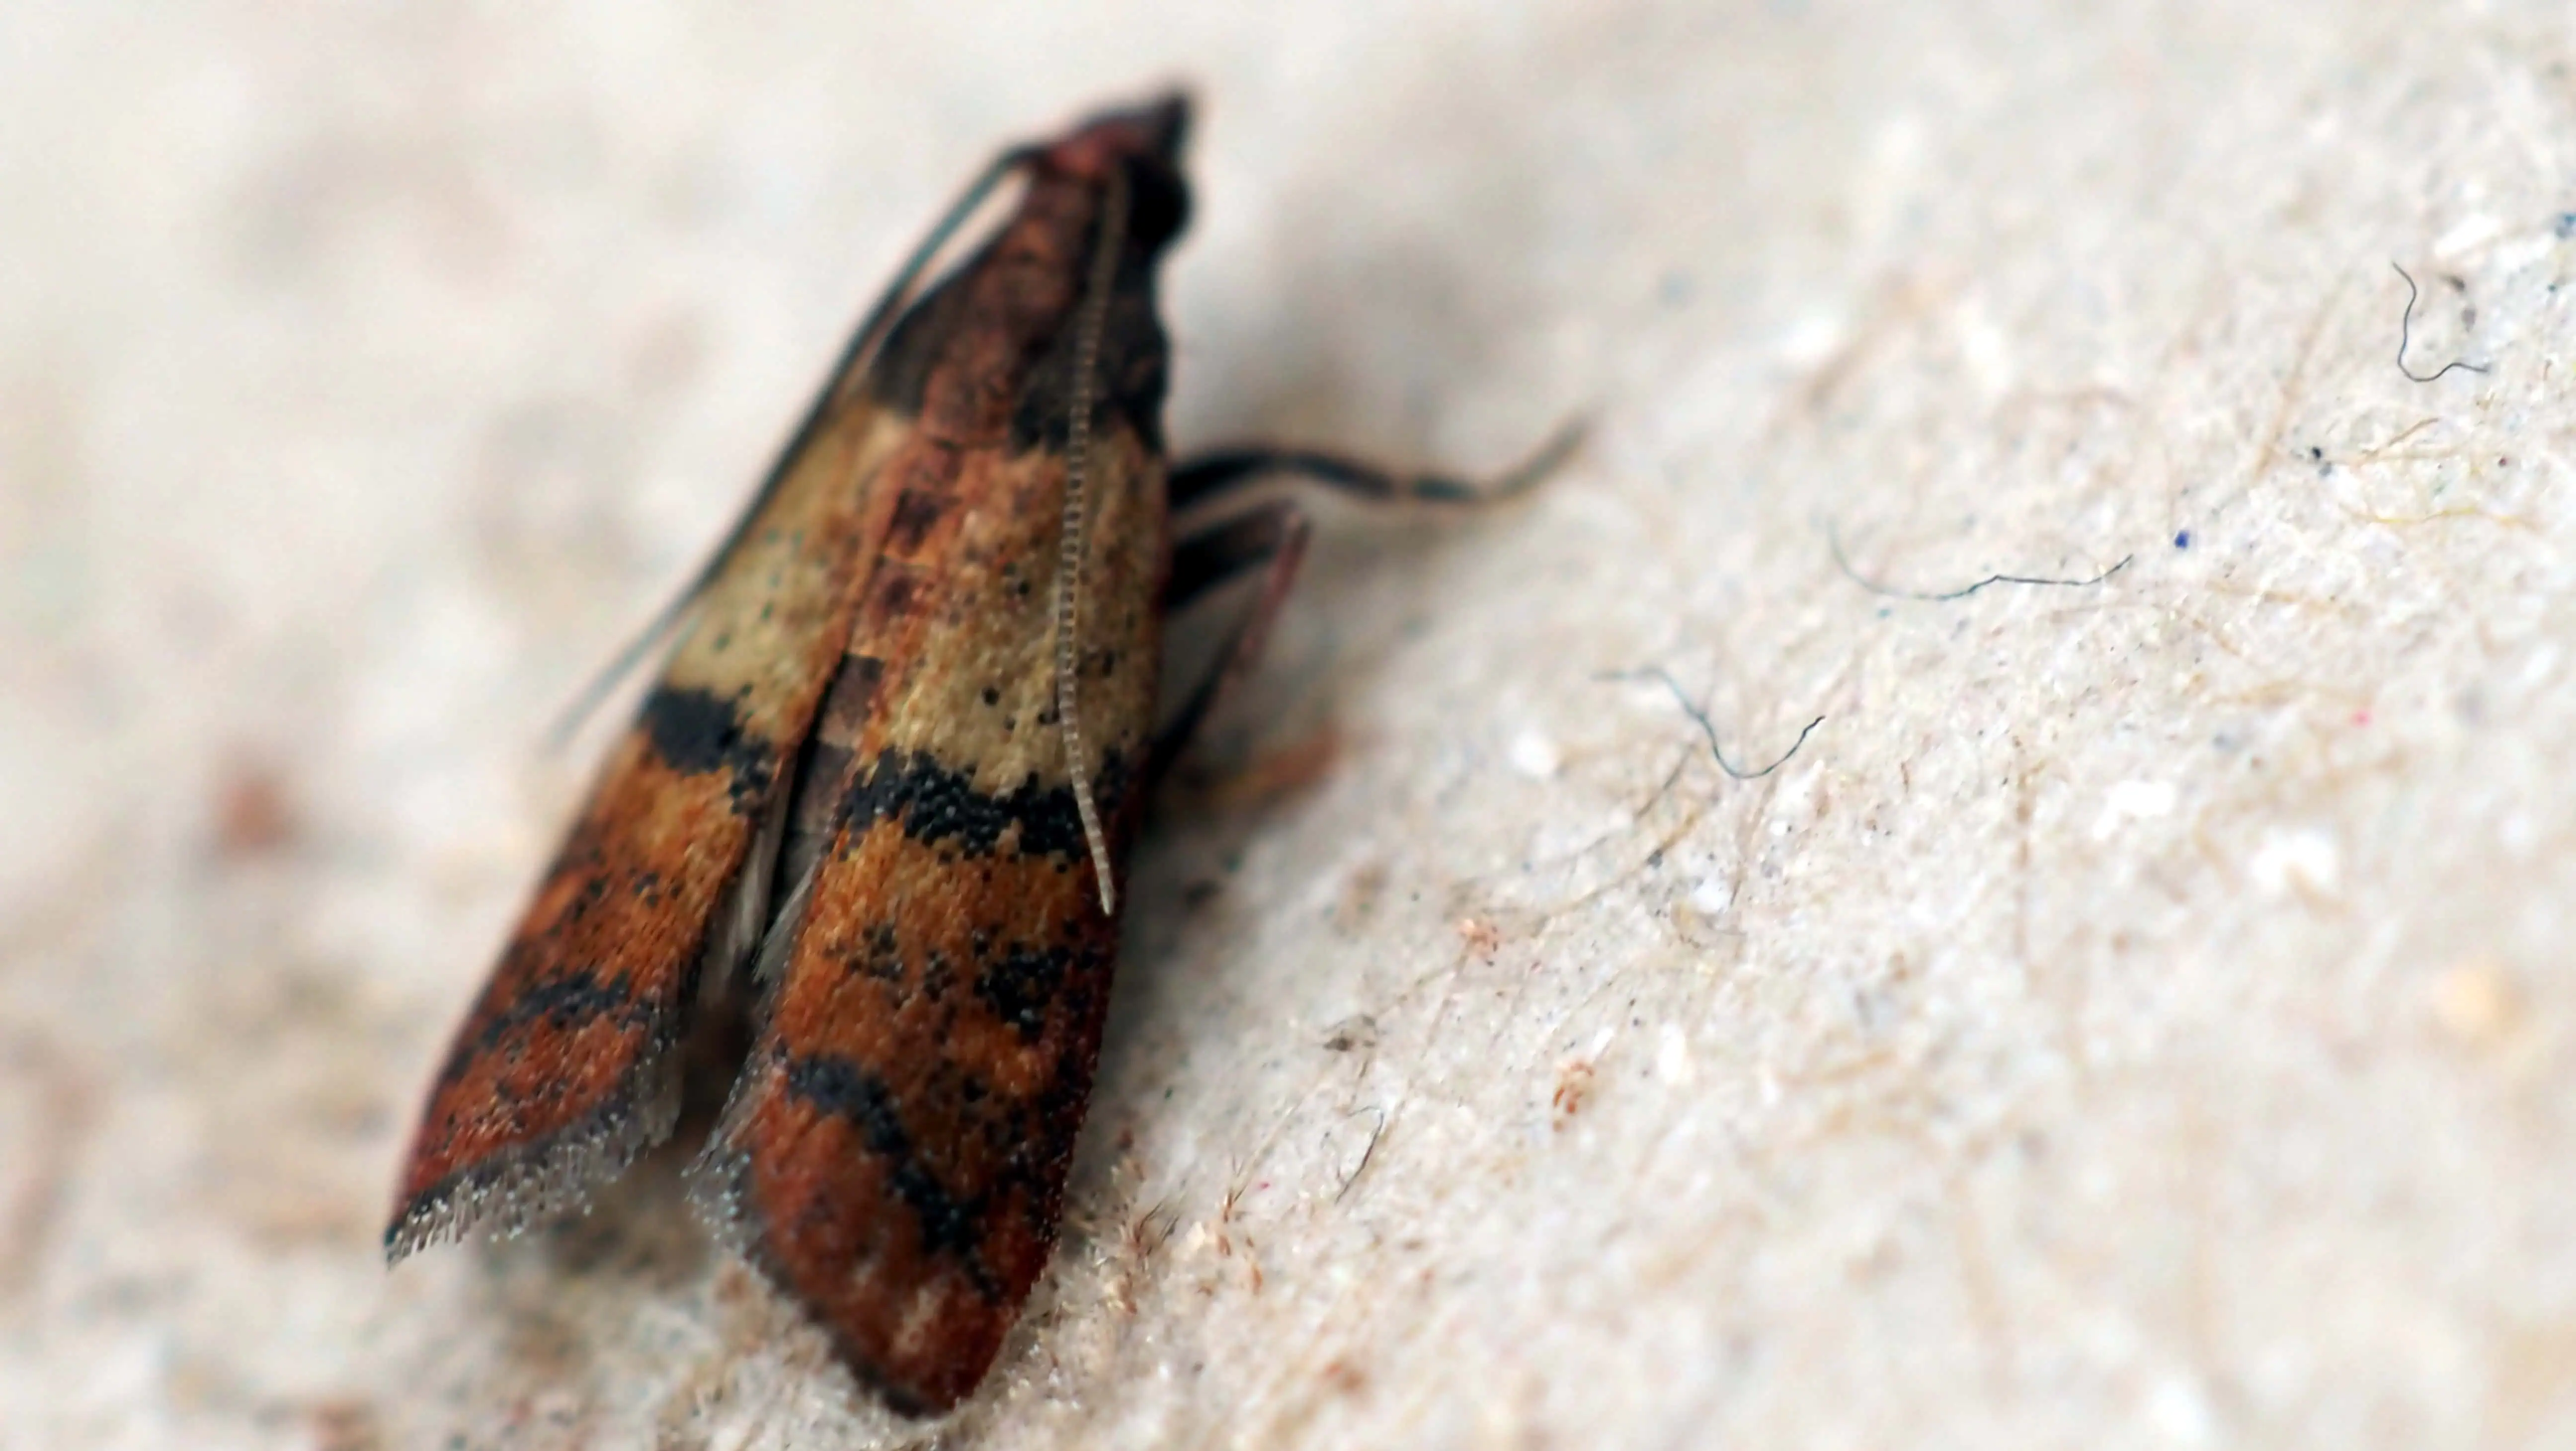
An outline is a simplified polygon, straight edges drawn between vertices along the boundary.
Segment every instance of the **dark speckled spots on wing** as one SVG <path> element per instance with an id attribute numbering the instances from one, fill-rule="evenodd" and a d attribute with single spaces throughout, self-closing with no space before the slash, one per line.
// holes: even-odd
<path id="1" fill-rule="evenodd" d="M 856 960 L 857 971 L 870 978 L 887 983 L 901 983 L 905 977 L 905 968 L 896 931 L 891 925 L 879 924 L 866 933 L 862 954 Z"/>
<path id="2" fill-rule="evenodd" d="M 645 700 L 638 722 L 658 755 L 674 771 L 687 776 L 723 770 L 730 775 L 730 791 L 737 808 L 765 798 L 771 782 L 775 746 L 743 725 L 734 700 L 701 688 L 662 685 Z"/>
<path id="3" fill-rule="evenodd" d="M 1025 1042 L 1035 1042 L 1044 1031 L 1050 1005 L 1065 981 L 1076 954 L 1063 945 L 1019 946 L 1011 948 L 984 966 L 973 985 L 977 997 Z"/>
<path id="4" fill-rule="evenodd" d="M 499 1009 L 470 1026 L 472 1051 L 453 1050 L 436 1081 L 448 1086 L 489 1065 L 484 1056 L 523 1038 L 529 1029 L 541 1024 L 556 1035 L 574 1033 L 601 1019 L 615 1021 L 620 1031 L 652 1031 L 656 1026 L 653 1008 L 637 1002 L 631 976 L 622 973 L 604 980 L 587 969 L 558 978 L 538 980 L 511 998 Z"/>
<path id="5" fill-rule="evenodd" d="M 1074 797 L 1069 786 L 1043 787 L 1032 777 L 1002 794 L 980 790 L 967 772 L 950 769 L 928 754 L 889 749 L 880 754 L 852 785 L 847 809 L 855 828 L 877 820 L 898 821 L 911 839 L 933 846 L 954 841 L 968 858 L 994 853 L 1007 833 L 1020 856 L 1080 857 L 1087 850 Z M 1125 775 L 1119 756 L 1111 752 L 1100 775 L 1103 808 L 1114 813 Z"/>
<path id="6" fill-rule="evenodd" d="M 886 1162 L 889 1187 L 914 1216 L 924 1248 L 959 1263 L 986 1298 L 998 1298 L 999 1290 L 977 1253 L 984 1236 L 984 1203 L 951 1193 L 923 1160 L 903 1120 L 896 1095 L 882 1079 L 840 1056 L 820 1054 L 792 1058 L 783 1067 L 788 1094 L 852 1126 L 868 1152 Z"/>

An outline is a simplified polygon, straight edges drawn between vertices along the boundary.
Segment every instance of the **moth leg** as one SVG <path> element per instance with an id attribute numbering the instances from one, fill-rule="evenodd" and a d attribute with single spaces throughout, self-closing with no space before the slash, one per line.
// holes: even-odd
<path id="1" fill-rule="evenodd" d="M 1499 501 L 1528 490 L 1564 462 L 1584 436 L 1585 422 L 1578 418 L 1563 424 L 1525 461 L 1497 476 L 1479 481 L 1438 474 L 1399 474 L 1347 456 L 1312 450 L 1252 446 L 1215 451 L 1176 465 L 1169 477 L 1169 506 L 1176 514 L 1238 489 L 1281 476 L 1296 476 L 1370 502 L 1470 505 Z"/>
<path id="2" fill-rule="evenodd" d="M 1311 525 L 1292 500 L 1269 499 L 1202 521 L 1187 517 L 1195 507 L 1215 510 L 1262 483 L 1283 478 L 1304 479 L 1370 502 L 1474 506 L 1506 499 L 1530 489 L 1563 463 L 1585 436 L 1586 424 L 1580 417 L 1564 422 L 1527 460 L 1497 476 L 1479 481 L 1438 474 L 1401 474 L 1342 455 L 1307 449 L 1248 447 L 1220 450 L 1175 464 L 1167 479 L 1167 500 L 1180 529 L 1163 601 L 1167 613 L 1185 608 L 1213 589 L 1260 567 L 1268 571 L 1259 595 L 1236 622 L 1211 666 L 1153 742 L 1146 780 L 1160 780 L 1223 692 L 1257 659 L 1306 547 Z"/>
<path id="3" fill-rule="evenodd" d="M 1259 594 L 1235 621 L 1209 668 L 1152 742 L 1145 779 L 1150 782 L 1161 779 L 1224 690 L 1257 659 L 1302 558 L 1312 529 L 1306 514 L 1291 500 L 1272 500 L 1182 536 L 1175 544 L 1172 571 L 1165 593 L 1166 610 L 1179 610 L 1217 587 L 1259 569 L 1264 572 Z"/>

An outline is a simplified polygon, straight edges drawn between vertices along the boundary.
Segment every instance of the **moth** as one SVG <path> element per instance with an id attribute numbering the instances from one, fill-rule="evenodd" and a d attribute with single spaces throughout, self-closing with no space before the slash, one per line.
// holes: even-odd
<path id="1" fill-rule="evenodd" d="M 669 638 L 666 661 L 448 1052 L 404 1166 L 385 1243 L 388 1260 L 474 1232 L 514 1233 L 570 1209 L 674 1130 L 684 1040 L 717 1013 L 747 1017 L 749 1049 L 690 1182 L 700 1216 L 822 1329 L 851 1373 L 907 1415 L 947 1411 L 982 1381 L 1057 1239 L 1066 1173 L 1092 1084 L 1117 942 L 1118 883 L 1150 787 L 1263 637 L 1309 537 L 1305 513 L 1256 482 L 1295 473 L 1366 498 L 1466 502 L 1516 491 L 1551 466 L 1571 437 L 1489 485 L 1397 475 L 1328 453 L 1242 448 L 1167 466 L 1162 421 L 1170 350 L 1156 308 L 1156 269 L 1190 211 L 1181 165 L 1190 107 L 1177 93 L 998 156 L 935 226 L 864 321 L 747 509 L 698 578 L 611 676 Z M 1230 582 L 1260 581 L 1221 637 L 1213 665 L 1157 720 L 1163 620 Z M 951 236 L 1012 180 L 1017 202 L 963 262 L 922 288 Z"/>

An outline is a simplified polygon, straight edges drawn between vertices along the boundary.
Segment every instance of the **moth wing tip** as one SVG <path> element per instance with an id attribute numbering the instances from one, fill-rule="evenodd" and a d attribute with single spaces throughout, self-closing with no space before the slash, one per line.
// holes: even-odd
<path id="1" fill-rule="evenodd" d="M 596 1189 L 622 1174 L 645 1152 L 671 1135 L 679 1112 L 677 1061 L 667 1054 L 639 1069 L 640 1092 L 603 1109 L 587 1123 L 533 1144 L 513 1144 L 403 1199 L 384 1235 L 384 1253 L 388 1267 L 424 1249 L 481 1235 L 495 1239 L 513 1238 L 587 1204 Z"/>

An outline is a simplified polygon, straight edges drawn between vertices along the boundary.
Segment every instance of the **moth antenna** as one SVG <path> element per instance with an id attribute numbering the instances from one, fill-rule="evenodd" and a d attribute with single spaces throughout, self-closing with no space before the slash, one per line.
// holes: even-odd
<path id="1" fill-rule="evenodd" d="M 1115 915 L 1115 890 L 1105 835 L 1086 768 L 1078 715 L 1079 633 L 1079 587 L 1087 550 L 1088 519 L 1086 480 L 1098 364 L 1127 221 L 1128 198 L 1124 172 L 1112 167 L 1105 188 L 1100 236 L 1077 328 L 1077 352 L 1071 388 L 1067 470 L 1061 550 L 1053 611 L 1054 661 L 1059 719 L 1076 806 L 1096 875 L 1104 914 Z"/>
<path id="2" fill-rule="evenodd" d="M 821 390 L 755 494 L 723 541 L 690 582 L 571 700 L 546 734 L 549 748 L 561 749 L 623 680 L 656 651 L 679 635 L 692 607 L 747 536 L 765 505 L 778 493 L 790 467 L 826 426 L 915 286 L 953 236 L 1008 175 L 1031 162 L 1033 151 L 1017 146 L 999 155 L 951 205 L 911 254 L 849 340 Z"/>

